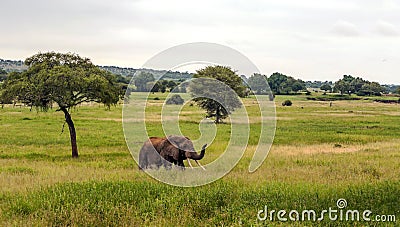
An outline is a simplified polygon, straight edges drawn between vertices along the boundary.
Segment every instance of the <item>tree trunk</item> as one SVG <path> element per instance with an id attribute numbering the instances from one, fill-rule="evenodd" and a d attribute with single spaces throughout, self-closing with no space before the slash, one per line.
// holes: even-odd
<path id="1" fill-rule="evenodd" d="M 61 108 L 61 110 L 65 115 L 65 119 L 67 123 L 69 128 L 71 145 L 72 151 L 72 157 L 74 158 L 78 158 L 78 151 L 76 139 L 76 133 L 74 124 L 72 120 L 71 116 L 66 108 Z"/>
<path id="2" fill-rule="evenodd" d="M 216 124 L 219 124 L 220 122 L 220 107 L 218 104 L 216 112 Z"/>

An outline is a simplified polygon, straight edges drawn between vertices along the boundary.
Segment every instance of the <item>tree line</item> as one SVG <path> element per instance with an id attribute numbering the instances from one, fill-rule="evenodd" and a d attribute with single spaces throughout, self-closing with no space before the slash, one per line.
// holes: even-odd
<path id="1" fill-rule="evenodd" d="M 335 92 L 343 94 L 356 94 L 361 96 L 378 95 L 388 93 L 400 93 L 400 86 L 396 85 L 381 85 L 376 82 L 371 82 L 358 77 L 354 77 L 350 75 L 344 75 L 343 78 L 336 82 L 328 81 L 305 81 L 298 79 L 277 72 L 268 77 L 260 74 L 254 74 L 247 79 L 243 74 L 241 78 L 252 87 L 257 89 L 253 92 L 257 94 L 267 94 L 265 83 L 263 78 L 267 78 L 268 84 L 271 90 L 275 95 L 284 94 L 294 94 L 301 91 L 307 92 L 307 88 L 319 89 L 325 92 Z M 126 68 L 114 66 L 97 66 L 102 69 L 110 72 L 116 75 L 118 83 L 122 84 L 124 90 L 144 92 L 146 91 L 157 92 L 164 92 L 171 91 L 178 86 L 181 82 L 193 77 L 193 73 L 164 70 L 162 70 Z M 9 73 L 15 71 L 20 72 L 26 70 L 28 66 L 22 61 L 4 60 L 0 58 L 0 83 L 6 79 Z M 175 92 L 186 92 L 186 87 L 182 85 Z M 133 77 L 134 82 L 132 86 L 128 86 Z"/>
<path id="2" fill-rule="evenodd" d="M 318 84 L 320 90 L 327 92 L 336 92 L 343 95 L 346 94 L 350 95 L 355 94 L 359 96 L 379 96 L 386 93 L 396 93 L 400 94 L 400 86 L 390 85 L 383 86 L 376 82 L 371 82 L 360 77 L 354 77 L 350 75 L 344 75 L 343 78 L 333 83 L 328 81 L 324 82 L 317 82 L 311 83 L 314 87 Z M 269 91 L 276 95 L 285 94 L 295 94 L 300 91 L 307 92 L 310 82 L 305 82 L 299 79 L 295 79 L 292 77 L 276 72 L 269 77 L 257 73 L 252 75 L 247 81 L 247 82 L 253 90 L 252 92 L 256 94 L 268 94 Z"/>
<path id="3" fill-rule="evenodd" d="M 350 75 L 344 75 L 343 78 L 338 81 L 334 84 L 333 90 L 342 94 L 356 94 L 360 96 L 380 96 L 382 93 L 387 92 L 386 88 L 376 82 L 371 82 L 363 79 L 359 77 L 354 77 Z"/>
<path id="4" fill-rule="evenodd" d="M 333 92 L 350 95 L 352 94 L 356 94 L 360 96 L 379 96 L 386 93 L 396 93 L 400 94 L 400 86 L 390 85 L 383 86 L 376 82 L 371 82 L 360 77 L 354 77 L 350 75 L 344 75 L 343 78 L 335 82 L 327 81 L 323 82 L 319 81 L 309 82 L 311 81 L 306 82 L 302 80 L 277 72 L 268 77 L 258 73 L 251 75 L 248 79 L 244 76 L 241 76 L 244 85 L 255 94 L 269 94 L 271 90 L 274 95 L 289 94 L 296 94 L 300 92 L 310 92 L 306 89 L 311 87 L 318 88 L 325 92 Z M 142 71 L 133 77 L 135 88 L 131 88 L 132 91 L 143 92 L 162 92 L 171 91 L 180 84 L 184 80 L 169 80 L 162 77 L 162 79 L 156 81 L 156 77 L 151 73 L 147 71 Z M 178 89 L 174 90 L 177 92 L 186 93 L 186 87 L 181 85 Z"/>
<path id="5" fill-rule="evenodd" d="M 167 91 L 171 91 L 180 84 L 181 80 L 177 81 L 174 80 L 160 79 L 156 81 L 155 77 L 152 73 L 145 71 L 139 71 L 134 77 L 134 82 L 135 88 L 132 88 L 133 91 L 140 92 L 160 92 L 164 93 Z M 186 93 L 186 89 L 185 91 L 182 91 L 182 93 Z"/>

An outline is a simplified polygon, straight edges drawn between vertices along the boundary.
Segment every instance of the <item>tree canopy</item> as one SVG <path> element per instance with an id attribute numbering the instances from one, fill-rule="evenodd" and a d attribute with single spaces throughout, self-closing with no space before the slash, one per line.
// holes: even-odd
<path id="1" fill-rule="evenodd" d="M 378 83 L 376 82 L 371 82 L 363 79 L 359 77 L 354 77 L 350 75 L 344 75 L 343 78 L 337 81 L 334 86 L 334 91 L 340 92 L 342 94 L 356 94 L 361 96 L 372 95 L 381 95 L 381 93 L 386 91 L 386 89 Z"/>
<path id="2" fill-rule="evenodd" d="M 7 78 L 7 73 L 4 69 L 0 68 L 0 82 L 1 82 Z"/>
<path id="3" fill-rule="evenodd" d="M 216 65 L 218 66 L 208 66 L 197 71 L 193 78 L 204 79 L 193 82 L 189 85 L 189 89 L 197 105 L 206 110 L 207 114 L 207 117 L 215 117 L 215 123 L 222 123 L 222 119 L 224 119 L 232 113 L 236 109 L 242 106 L 239 97 L 244 97 L 246 88 L 243 84 L 242 79 L 229 67 Z M 218 83 L 214 80 L 220 81 L 222 83 Z"/>
<path id="4" fill-rule="evenodd" d="M 143 71 L 140 71 L 134 78 L 134 83 L 136 87 L 136 91 L 141 92 L 145 92 L 150 91 L 152 86 L 146 85 L 150 82 L 154 82 L 155 80 L 154 76 L 152 73 Z M 152 85 L 154 85 L 153 83 Z"/>
<path id="5" fill-rule="evenodd" d="M 100 69 L 96 66 L 87 58 L 83 58 L 76 54 L 48 52 L 49 53 L 40 53 L 26 59 L 25 64 L 30 68 L 20 73 L 16 72 L 9 75 L 2 85 L 2 90 L 0 100 L 4 102 L 12 100 L 14 102 L 21 102 L 29 106 L 45 111 L 57 104 L 57 110 L 64 113 L 66 122 L 69 127 L 71 140 L 72 152 L 72 157 L 78 157 L 78 152 L 76 142 L 76 134 L 74 125 L 71 116 L 69 112 L 71 108 L 85 102 L 92 102 L 103 103 L 108 107 L 117 103 L 122 96 L 123 92 L 117 81 L 115 76 L 111 73 Z"/>
<path id="6" fill-rule="evenodd" d="M 148 82 L 147 85 L 148 85 L 147 90 L 149 90 L 154 93 L 155 92 L 160 92 L 164 93 L 168 90 L 171 91 L 179 84 L 171 80 L 159 80 L 155 82 Z"/>
<path id="7" fill-rule="evenodd" d="M 332 89 L 331 85 L 327 84 L 323 84 L 320 88 L 322 90 L 326 92 L 331 92 L 332 90 Z"/>
<path id="8" fill-rule="evenodd" d="M 297 92 L 301 90 L 306 90 L 306 86 L 304 81 L 297 79 L 297 80 L 292 77 L 276 72 L 271 75 L 267 80 L 269 85 L 271 89 L 274 94 L 288 94 L 292 92 Z"/>
<path id="9" fill-rule="evenodd" d="M 254 73 L 247 81 L 248 84 L 255 94 L 267 94 L 269 89 L 268 88 L 267 77 L 258 73 Z"/>

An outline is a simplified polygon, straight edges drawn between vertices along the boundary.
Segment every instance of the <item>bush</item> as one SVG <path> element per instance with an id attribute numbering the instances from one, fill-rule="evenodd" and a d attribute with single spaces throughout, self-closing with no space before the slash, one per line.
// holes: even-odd
<path id="1" fill-rule="evenodd" d="M 176 94 L 172 96 L 171 95 L 171 99 L 170 97 L 166 102 L 167 105 L 182 105 L 184 102 L 184 100 L 180 95 Z"/>
<path id="2" fill-rule="evenodd" d="M 384 100 L 380 99 L 375 99 L 374 101 L 376 102 L 388 104 L 393 104 L 400 103 L 400 99 L 398 100 L 390 100 L 382 99 Z"/>
<path id="3" fill-rule="evenodd" d="M 160 98 L 158 97 L 156 97 L 152 100 L 160 100 Z"/>
<path id="4" fill-rule="evenodd" d="M 292 102 L 289 100 L 285 100 L 282 104 L 282 106 L 292 106 Z"/>
<path id="5" fill-rule="evenodd" d="M 361 98 L 348 96 L 348 95 L 341 96 L 335 95 L 328 95 L 328 94 L 324 96 L 312 97 L 307 97 L 307 100 L 320 101 L 334 101 L 351 100 L 361 100 Z"/>

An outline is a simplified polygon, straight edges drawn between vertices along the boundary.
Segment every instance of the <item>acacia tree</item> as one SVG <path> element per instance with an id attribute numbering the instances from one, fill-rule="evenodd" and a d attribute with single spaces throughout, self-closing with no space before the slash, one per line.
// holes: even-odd
<path id="1" fill-rule="evenodd" d="M 87 58 L 82 58 L 78 55 L 69 53 L 65 54 L 52 52 L 40 53 L 26 59 L 25 63 L 29 68 L 24 72 L 12 74 L 3 82 L 0 100 L 8 100 L 11 96 L 14 102 L 18 101 L 42 111 L 46 111 L 53 106 L 54 102 L 58 108 L 56 111 L 63 111 L 66 122 L 69 128 L 72 151 L 72 157 L 77 158 L 78 152 L 75 126 L 70 114 L 71 108 L 85 102 L 95 102 L 105 104 L 108 108 L 112 105 L 117 103 L 123 94 L 121 86 L 118 83 L 115 76 L 111 73 L 100 69 L 96 66 Z"/>
<path id="2" fill-rule="evenodd" d="M 197 105 L 206 110 L 207 114 L 207 117 L 215 117 L 215 123 L 222 123 L 222 119 L 224 119 L 236 109 L 241 107 L 241 103 L 238 97 L 245 97 L 245 88 L 241 79 L 230 67 L 222 66 L 208 66 L 205 68 L 197 71 L 193 78 L 209 78 L 217 80 L 223 83 L 217 83 L 211 80 L 200 80 L 200 82 L 196 82 L 189 84 L 189 89 Z M 227 89 L 228 86 L 231 89 Z"/>

